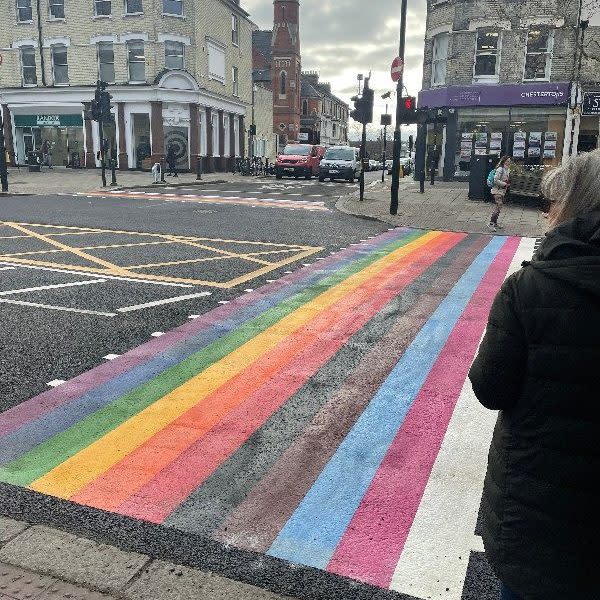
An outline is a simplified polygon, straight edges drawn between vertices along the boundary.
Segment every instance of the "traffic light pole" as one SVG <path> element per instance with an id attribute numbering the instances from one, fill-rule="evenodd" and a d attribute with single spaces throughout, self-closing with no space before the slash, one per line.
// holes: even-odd
<path id="1" fill-rule="evenodd" d="M 386 182 L 385 181 L 386 164 L 387 142 L 387 123 L 384 127 L 383 151 L 383 156 L 382 183 Z M 387 116 L 388 112 L 388 105 L 386 101 L 386 106 L 385 113 Z"/>
<path id="2" fill-rule="evenodd" d="M 102 187 L 107 187 L 106 172 L 105 154 L 104 143 L 104 138 L 103 123 L 101 119 L 98 123 L 99 130 L 100 146 L 101 169 Z"/>
<path id="3" fill-rule="evenodd" d="M 399 193 L 400 171 L 401 135 L 402 102 L 403 80 L 403 72 L 402 72 L 397 83 L 397 96 L 396 119 L 394 135 L 393 158 L 390 211 L 390 215 L 396 215 L 398 211 L 398 199 Z M 408 0 L 402 0 L 401 9 L 399 57 L 404 64 L 405 52 L 407 9 L 407 4 Z"/>
<path id="4" fill-rule="evenodd" d="M 361 169 L 359 181 L 360 189 L 360 201 L 364 201 L 364 190 L 365 186 L 364 169 L 366 149 L 366 123 L 363 123 L 362 132 L 362 136 L 360 154 L 361 165 Z"/>
<path id="5" fill-rule="evenodd" d="M 3 117 L 1 113 L 1 106 L 0 109 L 0 177 L 1 191 L 4 193 L 8 192 L 8 176 L 6 158 L 6 153 L 4 133 L 4 126 Z"/>

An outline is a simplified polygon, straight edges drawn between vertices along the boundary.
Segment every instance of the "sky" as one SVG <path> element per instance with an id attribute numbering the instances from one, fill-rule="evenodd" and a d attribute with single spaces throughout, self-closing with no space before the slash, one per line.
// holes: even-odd
<path id="1" fill-rule="evenodd" d="M 390 77 L 391 62 L 398 55 L 400 12 L 400 0 L 300 0 L 300 16 L 302 65 L 303 71 L 319 71 L 320 81 L 331 83 L 333 93 L 353 106 L 349 99 L 358 92 L 357 73 L 372 73 L 370 85 L 376 91 L 374 125 L 370 127 L 369 138 L 378 137 L 380 128 L 380 114 L 385 112 L 385 101 L 379 97 L 390 89 L 393 93 L 388 112 L 395 114 L 395 86 Z M 426 8 L 426 0 L 409 0 L 405 61 L 406 65 L 404 83 L 410 95 L 416 96 L 421 87 Z M 262 29 L 271 29 L 273 22 L 273 0 L 242 0 L 241 4 L 250 14 L 250 18 Z M 350 119 L 350 134 L 358 132 L 358 125 Z M 388 127 L 388 138 L 392 134 Z"/>

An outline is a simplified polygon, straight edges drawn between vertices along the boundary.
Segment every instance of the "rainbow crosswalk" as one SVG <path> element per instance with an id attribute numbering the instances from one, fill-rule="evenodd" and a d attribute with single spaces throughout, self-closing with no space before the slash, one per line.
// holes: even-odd
<path id="1" fill-rule="evenodd" d="M 395 571 L 484 328 L 491 303 L 525 241 L 518 238 L 400 228 L 351 247 L 244 296 L 0 415 L 0 481 L 53 497 L 201 535 L 241 548 L 318 568 L 386 588 L 391 587 Z"/>

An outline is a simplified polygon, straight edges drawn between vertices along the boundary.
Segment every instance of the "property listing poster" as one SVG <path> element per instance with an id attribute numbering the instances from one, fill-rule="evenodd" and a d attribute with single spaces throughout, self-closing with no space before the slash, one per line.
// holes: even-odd
<path id="1" fill-rule="evenodd" d="M 558 139 L 557 132 L 549 131 L 545 133 L 544 137 L 543 158 L 556 158 L 557 137 Z"/>
<path id="2" fill-rule="evenodd" d="M 471 158 L 473 151 L 473 139 L 474 133 L 467 133 L 463 132 L 461 136 L 460 154 L 461 158 Z"/>

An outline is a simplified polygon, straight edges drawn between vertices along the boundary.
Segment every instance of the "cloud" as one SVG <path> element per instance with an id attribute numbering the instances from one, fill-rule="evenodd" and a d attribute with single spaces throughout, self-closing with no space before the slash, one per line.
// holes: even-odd
<path id="1" fill-rule="evenodd" d="M 375 123 L 379 123 L 379 116 L 385 109 L 385 101 L 380 98 L 381 93 L 396 89 L 389 72 L 391 63 L 398 53 L 400 10 L 400 2 L 385 0 L 370 0 L 367 10 L 364 3 L 357 0 L 300 0 L 301 10 L 300 15 L 302 63 L 303 70 L 319 71 L 322 81 L 330 81 L 333 93 L 348 102 L 357 90 L 357 73 L 367 74 L 371 71 L 371 87 L 376 90 Z M 426 11 L 426 0 L 411 0 L 407 22 L 405 85 L 411 95 L 416 95 L 421 88 L 423 51 Z M 250 14 L 250 18 L 262 29 L 272 29 L 273 11 L 273 0 L 242 0 L 242 5 Z M 379 125 L 371 127 L 372 131 L 379 130 Z"/>

